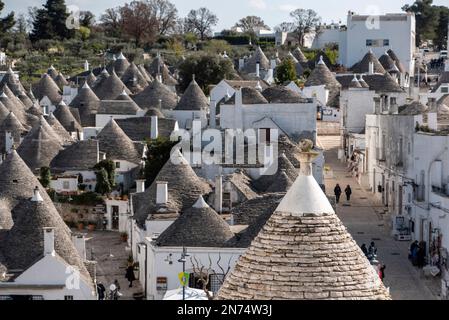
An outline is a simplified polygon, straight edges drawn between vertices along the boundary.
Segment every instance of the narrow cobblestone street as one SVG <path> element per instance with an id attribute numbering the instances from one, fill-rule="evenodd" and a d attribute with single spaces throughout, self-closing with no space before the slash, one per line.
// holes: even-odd
<path id="1" fill-rule="evenodd" d="M 101 282 L 105 287 L 108 292 L 111 284 L 117 279 L 121 287 L 120 291 L 123 295 L 119 300 L 133 300 L 135 294 L 139 294 L 142 293 L 142 288 L 139 282 L 135 281 L 132 288 L 129 288 L 127 279 L 125 278 L 127 263 L 130 252 L 126 250 L 126 243 L 122 242 L 120 238 L 120 234 L 116 232 L 110 232 L 96 231 L 86 236 L 86 240 L 87 259 L 98 261 L 97 268 L 97 282 Z"/>
<path id="2" fill-rule="evenodd" d="M 340 142 L 340 136 L 320 136 L 318 145 L 325 150 L 326 164 L 331 170 L 325 181 L 327 194 L 332 195 L 336 184 L 339 183 L 344 191 L 347 185 L 351 185 L 353 193 L 350 205 L 345 203 L 346 199 L 343 194 L 338 209 L 338 214 L 349 231 L 359 245 L 365 244 L 368 246 L 374 240 L 378 249 L 379 261 L 387 266 L 385 284 L 389 288 L 394 300 L 432 300 L 439 299 L 440 287 L 440 279 L 426 279 L 421 270 L 413 267 L 408 258 L 409 242 L 398 242 L 393 238 L 388 221 L 378 212 L 382 210 L 382 205 L 377 203 L 371 193 L 361 187 L 354 178 L 350 176 L 344 164 L 338 160 L 338 149 Z"/>

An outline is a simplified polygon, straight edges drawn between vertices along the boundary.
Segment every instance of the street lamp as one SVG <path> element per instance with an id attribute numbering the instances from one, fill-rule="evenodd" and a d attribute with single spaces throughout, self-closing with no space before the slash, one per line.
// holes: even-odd
<path id="1" fill-rule="evenodd" d="M 183 249 L 183 251 L 181 255 L 181 257 L 178 261 L 178 262 L 183 264 L 183 275 L 185 278 L 185 270 L 186 258 L 190 256 L 187 252 L 187 250 L 184 246 Z M 186 279 L 183 284 L 183 301 L 185 300 L 186 284 Z"/>

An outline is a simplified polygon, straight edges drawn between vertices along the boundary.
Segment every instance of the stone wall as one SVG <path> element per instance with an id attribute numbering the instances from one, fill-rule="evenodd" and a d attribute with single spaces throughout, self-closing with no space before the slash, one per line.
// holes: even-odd
<path id="1" fill-rule="evenodd" d="M 56 208 L 65 222 L 70 225 L 72 224 L 76 224 L 81 221 L 82 221 L 86 224 L 91 221 L 93 222 L 97 222 L 97 226 L 101 227 L 103 218 L 105 213 L 105 208 L 102 206 L 87 206 L 75 205 L 64 203 L 54 203 Z"/>

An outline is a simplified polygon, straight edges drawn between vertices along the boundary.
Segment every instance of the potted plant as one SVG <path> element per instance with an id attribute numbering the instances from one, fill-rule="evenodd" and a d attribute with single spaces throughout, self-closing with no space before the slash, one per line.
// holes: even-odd
<path id="1" fill-rule="evenodd" d="M 89 232 L 91 232 L 95 231 L 96 227 L 96 223 L 91 221 L 88 223 L 88 228 Z"/>
<path id="2" fill-rule="evenodd" d="M 123 242 L 127 242 L 128 240 L 128 234 L 126 232 L 122 232 L 124 233 L 121 233 L 121 239 Z"/>
<path id="3" fill-rule="evenodd" d="M 84 227 L 84 222 L 83 221 L 79 221 L 78 224 L 78 229 L 79 231 L 83 231 L 85 226 Z"/>

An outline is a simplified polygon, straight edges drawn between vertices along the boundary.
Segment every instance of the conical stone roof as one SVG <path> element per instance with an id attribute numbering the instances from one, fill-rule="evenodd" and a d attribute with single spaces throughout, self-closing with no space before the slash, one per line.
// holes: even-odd
<path id="1" fill-rule="evenodd" d="M 190 165 L 177 149 L 172 155 L 172 159 L 169 160 L 160 171 L 153 184 L 143 193 L 135 195 L 133 199 L 135 218 L 139 225 L 143 225 L 150 214 L 156 214 L 159 208 L 156 204 L 157 181 L 161 181 L 168 182 L 168 202 L 166 206 L 168 210 L 179 213 L 192 207 L 198 199 L 199 196 L 206 195 L 212 192 L 210 185 L 200 178 L 196 174 Z"/>
<path id="2" fill-rule="evenodd" d="M 166 86 L 158 81 L 159 80 L 154 80 L 148 87 L 138 94 L 132 97 L 134 101 L 138 104 L 140 108 L 144 109 L 155 108 L 159 108 L 159 100 L 161 100 L 163 110 L 172 110 L 177 106 L 178 102 L 178 96 Z"/>
<path id="3" fill-rule="evenodd" d="M 46 96 L 50 99 L 51 102 L 55 105 L 59 104 L 62 99 L 61 93 L 59 88 L 52 78 L 52 77 L 47 74 L 44 74 L 38 83 L 33 88 L 33 92 L 36 98 L 40 101 Z"/>
<path id="4" fill-rule="evenodd" d="M 205 202 L 201 195 L 197 202 L 189 209 L 182 213 L 180 217 L 161 234 L 156 241 L 156 246 L 171 247 L 212 247 L 217 248 L 222 247 L 226 247 L 228 243 L 234 236 L 230 229 L 229 225 L 225 222 L 223 218 Z"/>
<path id="5" fill-rule="evenodd" d="M 4 121 L 11 111 L 10 111 L 4 106 L 2 102 L 0 102 L 0 126 L 3 121 Z"/>
<path id="6" fill-rule="evenodd" d="M 35 116 L 40 117 L 43 113 L 39 104 L 35 102 L 28 110 L 27 108 L 27 113 L 28 113 Z"/>
<path id="7" fill-rule="evenodd" d="M 101 85 L 106 79 L 110 77 L 110 75 L 106 68 L 104 68 L 98 75 L 94 84 L 90 86 L 93 88 L 95 88 Z"/>
<path id="8" fill-rule="evenodd" d="M 130 64 L 129 62 L 123 54 L 124 53 L 120 53 L 116 60 L 110 63 L 108 67 L 108 72 L 111 74 L 114 70 L 118 77 L 122 77 L 125 73 L 128 68 L 129 68 Z"/>
<path id="9" fill-rule="evenodd" d="M 400 73 L 405 74 L 406 72 L 406 70 L 404 66 L 397 55 L 396 54 L 393 50 L 389 49 L 387 52 L 390 57 L 394 60 L 396 65 L 398 68 Z"/>
<path id="10" fill-rule="evenodd" d="M 126 85 L 129 90 L 134 93 L 134 94 L 139 92 L 148 86 L 148 81 L 138 68 L 134 63 L 131 63 L 131 64 L 125 72 L 121 78 L 122 82 Z"/>
<path id="11" fill-rule="evenodd" d="M 371 61 L 374 65 L 374 73 L 379 73 L 384 74 L 386 71 L 375 55 L 373 54 L 371 50 L 363 57 L 363 58 L 360 62 L 353 66 L 351 70 L 355 73 L 368 73 L 369 71 L 369 65 Z"/>
<path id="12" fill-rule="evenodd" d="M 86 77 L 86 78 L 79 82 L 81 87 L 86 83 L 90 86 L 92 87 L 95 83 L 97 81 L 97 77 L 95 76 L 93 72 L 90 72 Z"/>
<path id="13" fill-rule="evenodd" d="M 307 65 L 308 61 L 308 60 L 303 53 L 299 47 L 297 47 L 293 52 L 292 54 L 298 61 L 299 62 L 304 65 Z"/>
<path id="14" fill-rule="evenodd" d="M 290 179 L 285 170 L 282 170 L 278 175 L 274 182 L 266 191 L 268 193 L 285 193 L 290 189 L 294 182 L 294 180 Z"/>
<path id="15" fill-rule="evenodd" d="M 4 210 L 0 210 L 0 229 L 4 230 L 3 237 L 0 243 L 0 263 L 6 266 L 8 270 L 26 270 L 39 260 L 44 252 L 44 241 L 43 228 L 55 228 L 55 250 L 58 256 L 68 264 L 78 268 L 82 276 L 91 279 L 80 257 L 71 240 L 71 234 L 69 229 L 63 221 L 43 187 L 14 150 L 0 166 L 0 207 Z M 36 186 L 42 198 L 40 202 L 31 201 Z M 7 219 L 2 219 L 2 214 Z"/>
<path id="16" fill-rule="evenodd" d="M 362 86 L 358 79 L 357 78 L 356 74 L 354 74 L 354 77 L 352 81 L 351 82 L 349 87 L 352 88 L 362 88 Z"/>
<path id="17" fill-rule="evenodd" d="M 94 87 L 94 91 L 97 96 L 100 100 L 114 100 L 121 95 L 124 89 L 129 96 L 131 93 L 126 87 L 125 85 L 113 70 L 111 76 L 103 81 L 98 85 Z"/>
<path id="18" fill-rule="evenodd" d="M 34 103 L 28 96 L 24 91 L 21 91 L 18 96 L 17 96 L 22 103 L 25 107 L 27 109 L 31 107 Z"/>
<path id="19" fill-rule="evenodd" d="M 387 72 L 398 72 L 399 70 L 396 65 L 395 61 L 387 54 L 389 53 L 384 53 L 379 59 L 379 61 L 383 67 Z"/>
<path id="20" fill-rule="evenodd" d="M 149 74 L 147 70 L 146 70 L 144 65 L 138 65 L 138 68 L 141 73 L 144 77 L 147 82 L 149 83 L 155 80 L 154 79 L 150 74 Z"/>
<path id="21" fill-rule="evenodd" d="M 13 91 L 15 95 L 19 95 L 19 93 L 25 91 L 25 90 L 21 82 L 16 77 L 16 76 L 11 68 L 8 68 L 7 72 L 4 75 L 1 81 L 0 82 L 0 88 L 1 88 L 6 84 Z"/>
<path id="22" fill-rule="evenodd" d="M 61 103 L 56 109 L 53 113 L 53 115 L 57 118 L 60 123 L 65 129 L 68 132 L 76 132 L 77 130 L 81 132 L 83 130 L 81 126 L 75 118 L 69 108 L 65 103 Z"/>
<path id="23" fill-rule="evenodd" d="M 326 89 L 330 90 L 328 105 L 333 106 L 339 106 L 338 98 L 340 93 L 341 85 L 336 79 L 332 72 L 329 69 L 321 58 L 319 62 L 308 78 L 305 84 L 306 87 L 314 86 L 318 86 L 325 85 Z"/>
<path id="24" fill-rule="evenodd" d="M 103 129 L 98 135 L 97 138 L 99 141 L 99 145 L 100 151 L 106 153 L 107 159 L 114 160 L 125 160 L 136 164 L 140 164 L 142 157 L 138 152 L 134 143 L 133 142 L 118 125 L 112 118 L 111 120 Z"/>
<path id="25" fill-rule="evenodd" d="M 25 113 L 23 104 L 20 104 L 16 102 L 18 101 L 12 99 L 6 95 L 4 90 L 4 92 L 0 92 L 0 102 L 10 111 L 14 113 L 14 114 L 24 126 L 28 127 L 27 120 L 28 120 Z M 6 86 L 3 88 L 5 89 L 8 87 Z"/>
<path id="26" fill-rule="evenodd" d="M 277 172 L 273 175 L 263 175 L 257 180 L 253 183 L 255 188 L 261 192 L 285 192 L 281 190 L 274 190 L 276 182 L 280 179 L 283 172 L 293 183 L 297 178 L 298 174 L 297 170 L 284 153 L 281 153 L 278 158 L 278 162 L 277 164 L 278 168 Z M 270 191 L 268 190 L 273 186 Z"/>
<path id="27" fill-rule="evenodd" d="M 178 104 L 175 110 L 184 111 L 196 111 L 207 110 L 209 106 L 209 103 L 207 98 L 195 80 L 194 78 L 185 91 Z"/>
<path id="28" fill-rule="evenodd" d="M 224 300 L 332 300 L 336 299 L 349 300 L 390 300 L 390 295 L 378 275 L 336 214 L 324 193 L 312 175 L 312 161 L 316 155 L 304 151 L 301 155 L 301 173 L 266 224 L 244 255 L 240 257 L 234 269 L 226 279 L 217 297 Z"/>
<path id="29" fill-rule="evenodd" d="M 64 127 L 54 115 L 53 113 L 49 113 L 51 114 L 46 117 L 45 118 L 46 122 L 57 135 L 58 138 L 62 145 L 68 145 L 73 144 L 74 140 L 67 130 Z"/>
<path id="30" fill-rule="evenodd" d="M 41 123 L 33 128 L 25 137 L 17 151 L 20 156 L 32 171 L 37 171 L 44 167 L 49 167 L 52 160 L 63 148 L 60 139 L 57 135 L 44 119 L 41 119 Z"/>
<path id="31" fill-rule="evenodd" d="M 79 91 L 77 95 L 70 104 L 70 107 L 76 108 L 79 110 L 81 121 L 82 127 L 91 127 L 95 126 L 96 122 L 95 115 L 97 114 L 100 102 L 100 100 L 95 94 L 88 84 L 84 84 L 82 88 Z"/>
<path id="32" fill-rule="evenodd" d="M 58 75 L 58 71 L 55 69 L 53 65 L 52 64 L 48 70 L 47 69 L 47 73 L 54 81 Z"/>
<path id="33" fill-rule="evenodd" d="M 63 73 L 59 73 L 54 80 L 58 87 L 62 89 L 64 86 L 68 86 L 69 84 L 69 83 L 66 79 L 62 74 Z"/>
<path id="34" fill-rule="evenodd" d="M 269 70 L 270 68 L 270 62 L 263 51 L 259 45 L 253 55 L 249 58 L 247 62 L 246 62 L 243 70 L 247 73 L 256 73 L 256 68 L 258 62 L 260 65 L 260 70 Z"/>

